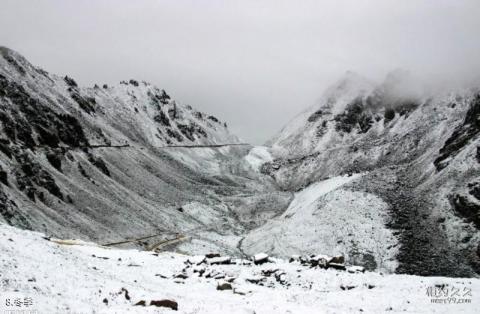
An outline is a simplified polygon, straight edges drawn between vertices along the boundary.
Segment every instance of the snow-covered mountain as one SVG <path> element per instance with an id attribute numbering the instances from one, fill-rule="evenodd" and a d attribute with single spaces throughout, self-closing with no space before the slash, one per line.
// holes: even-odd
<path id="1" fill-rule="evenodd" d="M 405 72 L 393 71 L 380 85 L 350 72 L 325 92 L 316 104 L 299 115 L 264 147 L 245 145 L 218 119 L 175 101 L 164 91 L 145 82 L 129 80 L 113 86 L 100 84 L 90 88 L 82 88 L 70 77 L 53 75 L 32 65 L 15 51 L 0 48 L 0 221 L 18 227 L 37 231 L 60 238 L 77 238 L 102 244 L 139 239 L 122 245 L 150 250 L 165 239 L 180 239 L 166 248 L 187 254 L 226 253 L 237 256 L 252 255 L 262 251 L 278 257 L 324 253 L 344 256 L 349 263 L 375 270 L 423 275 L 474 276 L 480 272 L 479 169 L 480 94 L 474 90 L 448 91 L 429 93 Z"/>
<path id="2" fill-rule="evenodd" d="M 469 275 L 480 272 L 480 197 L 479 191 L 480 177 L 479 137 L 480 127 L 480 92 L 472 89 L 429 93 L 405 71 L 395 71 L 388 75 L 382 84 L 374 84 L 353 73 L 349 73 L 325 92 L 317 104 L 298 116 L 270 142 L 274 160 L 263 165 L 261 171 L 272 176 L 282 189 L 304 193 L 312 191 L 305 205 L 298 208 L 290 208 L 280 217 L 274 219 L 249 235 L 243 243 L 259 250 L 274 247 L 273 252 L 290 252 L 297 247 L 342 252 L 351 257 L 362 260 L 373 267 L 389 265 L 401 273 L 457 275 Z M 290 226 L 300 225 L 308 231 L 300 232 Z M 259 243 L 258 238 L 261 233 L 271 235 Z M 324 185 L 329 181 L 338 188 L 332 190 Z M 347 176 L 339 181 L 339 176 Z"/>
<path id="3" fill-rule="evenodd" d="M 100 84 L 90 88 L 79 87 L 73 78 L 50 74 L 32 65 L 22 56 L 7 48 L 0 48 L 0 164 L 1 170 L 0 203 L 0 221 L 19 227 L 41 231 L 62 238 L 74 237 L 104 243 L 159 234 L 141 244 L 145 247 L 177 234 L 191 236 L 191 240 L 181 244 L 179 250 L 205 250 L 230 251 L 241 254 L 236 245 L 244 232 L 285 208 L 290 200 L 291 193 L 278 191 L 272 179 L 259 173 L 246 158 L 251 146 L 242 146 L 239 139 L 229 132 L 226 124 L 215 117 L 173 100 L 166 92 L 145 82 L 129 80 L 113 86 Z M 277 204 L 273 209 L 268 204 Z"/>

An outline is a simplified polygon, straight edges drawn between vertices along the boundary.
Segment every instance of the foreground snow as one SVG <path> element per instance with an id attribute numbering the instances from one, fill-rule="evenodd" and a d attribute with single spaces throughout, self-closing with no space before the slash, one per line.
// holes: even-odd
<path id="1" fill-rule="evenodd" d="M 398 275 L 384 275 L 376 273 L 352 273 L 328 269 L 308 268 L 299 264 L 280 260 L 259 265 L 243 265 L 246 261 L 225 265 L 196 264 L 203 261 L 202 257 L 190 257 L 173 253 L 156 254 L 131 250 L 108 249 L 81 242 L 77 245 L 65 245 L 45 240 L 42 234 L 19 230 L 5 225 L 0 225 L 0 249 L 2 253 L 0 261 L 0 288 L 2 305 L 5 309 L 5 298 L 31 298 L 32 304 L 29 309 L 34 309 L 41 313 L 165 313 L 173 311 L 168 308 L 152 306 L 134 306 L 140 301 L 145 301 L 147 305 L 153 300 L 169 299 L 178 302 L 178 311 L 184 313 L 348 313 L 357 312 L 409 312 L 474 313 L 479 307 L 480 280 Z M 429 287 L 444 284 L 461 289 L 471 289 L 471 304 L 434 304 L 426 293 Z M 232 280 L 233 290 L 217 290 L 217 285 L 225 283 Z M 270 277 L 261 271 L 275 271 Z M 186 263 L 189 258 L 193 265 Z"/>

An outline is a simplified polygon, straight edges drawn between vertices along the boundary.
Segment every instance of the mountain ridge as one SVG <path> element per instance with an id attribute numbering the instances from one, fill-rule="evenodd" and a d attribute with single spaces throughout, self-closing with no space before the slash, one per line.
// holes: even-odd
<path id="1" fill-rule="evenodd" d="M 473 89 L 423 96 L 406 73 L 397 70 L 379 85 L 351 73 L 327 90 L 316 104 L 296 118 L 273 139 L 271 147 L 246 146 L 217 118 L 176 102 L 164 91 L 145 82 L 131 80 L 112 86 L 79 87 L 72 78 L 52 75 L 33 66 L 16 53 L 3 47 L 0 51 L 0 113 L 1 130 L 0 149 L 0 221 L 63 238 L 77 238 L 104 243 L 161 234 L 165 239 L 180 235 L 185 240 L 168 248 L 182 253 L 199 254 L 216 251 L 237 256 L 264 252 L 277 256 L 322 253 L 341 255 L 370 270 L 422 275 L 477 276 L 480 271 L 480 236 L 478 222 L 480 204 L 479 111 L 478 92 Z M 149 240 L 131 245 L 145 249 L 155 244 Z"/>
<path id="2" fill-rule="evenodd" d="M 26 59 L 10 49 L 2 48 L 0 52 L 0 116 L 3 138 L 0 144 L 0 165 L 2 172 L 0 219 L 10 224 L 47 233 L 59 237 L 75 237 L 103 242 L 132 238 L 163 232 L 165 237 L 181 232 L 187 232 L 200 244 L 184 244 L 196 250 L 207 244 L 220 250 L 237 252 L 234 245 L 217 244 L 218 232 L 229 234 L 235 239 L 252 219 L 249 212 L 243 213 L 243 208 L 256 207 L 268 217 L 273 212 L 264 203 L 267 198 L 282 204 L 288 201 L 290 193 L 276 192 L 274 181 L 253 170 L 243 158 L 248 152 L 249 146 L 218 146 L 226 144 L 241 144 L 240 140 L 229 132 L 225 123 L 214 117 L 178 103 L 162 90 L 147 83 L 134 80 L 123 81 L 116 86 L 79 87 L 73 78 L 52 75 L 31 65 Z M 251 204 L 238 208 L 244 201 L 236 201 L 236 194 L 244 195 Z M 203 234 L 192 234 L 191 229 L 200 229 Z M 231 198 L 230 205 L 227 201 L 221 202 L 220 198 Z M 241 222 L 237 216 L 242 216 L 247 221 Z M 208 224 L 202 216 L 210 217 Z M 189 146 L 165 149 L 174 146 Z M 194 150 L 191 146 L 201 146 Z"/>
<path id="3" fill-rule="evenodd" d="M 327 102 L 328 96 L 311 110 L 309 115 L 302 115 L 292 128 L 286 127 L 272 144 L 273 161 L 264 164 L 261 171 L 273 177 L 282 189 L 300 191 L 318 182 L 337 176 L 364 173 L 361 179 L 348 188 L 348 193 L 360 191 L 377 197 L 388 204 L 386 208 L 374 210 L 380 213 L 389 213 L 385 224 L 398 238 L 399 244 L 397 272 L 428 275 L 439 274 L 471 274 L 470 268 L 479 273 L 480 241 L 477 218 L 480 210 L 480 200 L 474 196 L 480 175 L 479 160 L 477 154 L 480 141 L 478 134 L 478 107 L 479 89 L 448 91 L 436 94 L 424 94 L 410 79 L 408 73 L 396 71 L 366 93 L 351 87 L 347 103 L 340 97 Z M 313 221 L 320 223 L 327 218 L 319 214 L 308 213 Z M 323 198 L 318 198 L 319 211 L 329 204 L 321 204 Z M 341 109 L 334 112 L 330 109 L 336 106 Z M 348 245 L 342 250 L 349 250 Z"/>

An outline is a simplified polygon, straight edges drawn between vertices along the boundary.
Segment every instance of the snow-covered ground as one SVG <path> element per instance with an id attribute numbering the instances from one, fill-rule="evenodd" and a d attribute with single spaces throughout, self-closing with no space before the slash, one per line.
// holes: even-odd
<path id="1" fill-rule="evenodd" d="M 385 223 L 387 204 L 375 195 L 349 190 L 343 186 L 360 178 L 361 173 L 349 176 L 339 176 L 315 183 L 297 193 L 287 209 L 282 215 L 271 220 L 262 226 L 248 234 L 243 243 L 243 250 L 251 254 L 260 251 L 264 251 L 279 256 L 288 256 L 294 254 L 313 252 L 328 252 L 332 254 L 341 254 L 351 259 L 358 259 L 362 261 L 366 258 L 372 259 L 371 264 L 379 269 L 390 272 L 396 268 L 395 257 L 397 241 L 390 230 L 386 228 Z"/>
<path id="2" fill-rule="evenodd" d="M 265 163 L 265 162 L 269 162 L 273 160 L 273 158 L 270 153 L 268 147 L 264 146 L 257 146 L 252 148 L 249 152 L 247 156 L 245 156 L 245 159 L 250 165 L 254 170 L 259 171 L 261 165 Z"/>
<path id="3" fill-rule="evenodd" d="M 282 260 L 257 265 L 237 260 L 234 264 L 224 265 L 195 264 L 204 259 L 166 252 L 158 254 L 144 251 L 111 249 L 86 244 L 80 245 L 63 245 L 44 239 L 42 234 L 21 230 L 2 224 L 0 228 L 0 249 L 1 253 L 0 293 L 2 309 L 13 310 L 5 304 L 7 300 L 30 298 L 29 310 L 36 310 L 40 313 L 168 313 L 173 311 L 169 308 L 149 306 L 150 301 L 173 300 L 178 303 L 178 313 L 379 313 L 388 312 L 427 313 L 475 313 L 479 307 L 480 279 L 470 279 L 408 276 L 404 275 L 385 275 L 370 272 L 360 273 L 306 267 L 297 262 L 290 263 Z M 464 297 L 472 303 L 460 304 L 433 304 L 428 293 L 436 289 L 435 285 L 460 290 L 461 294 L 456 299 L 463 299 L 462 295 L 468 292 L 471 296 Z M 232 290 L 217 290 L 217 286 L 231 281 Z M 134 305 L 143 300 L 147 306 Z M 25 304 L 12 309 L 26 309 Z M 194 265 L 185 262 L 190 259 Z"/>

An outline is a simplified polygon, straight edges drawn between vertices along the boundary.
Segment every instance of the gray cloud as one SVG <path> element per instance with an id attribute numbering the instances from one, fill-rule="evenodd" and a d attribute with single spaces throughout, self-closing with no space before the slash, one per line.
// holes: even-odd
<path id="1" fill-rule="evenodd" d="M 20 52 L 35 64 L 52 72 L 72 75 L 82 84 L 111 83 L 131 78 L 149 81 L 165 89 L 177 99 L 228 121 L 233 130 L 248 141 L 260 143 L 270 137 L 297 113 L 314 102 L 326 87 L 349 69 L 379 81 L 389 71 L 396 68 L 404 68 L 433 80 L 468 81 L 480 74 L 480 2 L 463 0 L 347 1 L 178 1 L 142 0 L 80 1 L 52 0 L 48 1 L 0 0 L 0 43 Z"/>

